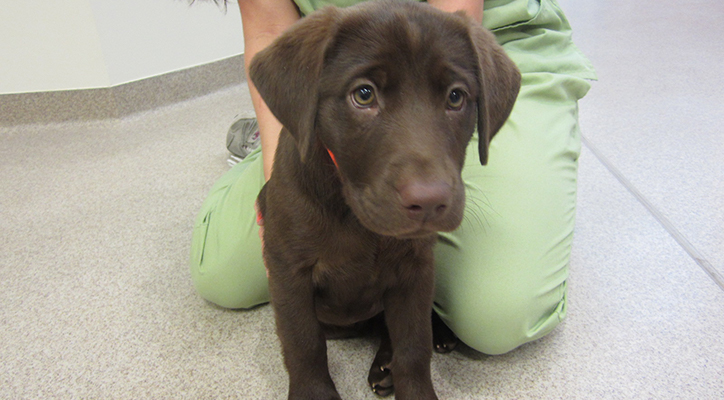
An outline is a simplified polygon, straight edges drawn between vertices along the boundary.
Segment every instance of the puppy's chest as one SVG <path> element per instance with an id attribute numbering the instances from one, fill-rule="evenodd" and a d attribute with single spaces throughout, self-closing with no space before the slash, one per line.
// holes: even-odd
<path id="1" fill-rule="evenodd" d="M 313 269 L 313 283 L 315 287 L 315 302 L 318 318 L 323 322 L 334 325 L 350 325 L 370 318 L 382 311 L 384 293 L 396 280 L 399 273 L 399 269 L 404 267 L 396 259 L 389 248 L 379 243 L 366 243 L 361 246 L 350 246 L 345 249 L 331 249 L 321 256 Z"/>
<path id="2" fill-rule="evenodd" d="M 338 297 L 355 297 L 350 294 L 372 291 L 383 290 L 389 280 L 393 279 L 394 268 L 384 268 L 382 261 L 384 254 L 380 254 L 379 245 L 368 243 L 367 245 L 361 244 L 350 246 L 340 245 L 334 246 L 331 242 L 329 247 L 324 249 L 313 268 L 313 283 L 317 291 L 323 293 L 333 293 L 338 288 L 343 292 L 351 295 Z"/>

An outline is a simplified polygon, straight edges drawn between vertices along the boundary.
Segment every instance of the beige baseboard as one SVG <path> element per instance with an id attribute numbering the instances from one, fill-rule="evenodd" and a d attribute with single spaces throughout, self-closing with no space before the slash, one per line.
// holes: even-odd
<path id="1" fill-rule="evenodd" d="M 215 62 L 108 88 L 12 94 L 0 95 L 0 126 L 10 126 L 27 124 L 65 122 L 78 120 L 83 121 L 119 118 L 211 93 L 232 86 L 240 84 L 244 79 L 243 54 Z"/>

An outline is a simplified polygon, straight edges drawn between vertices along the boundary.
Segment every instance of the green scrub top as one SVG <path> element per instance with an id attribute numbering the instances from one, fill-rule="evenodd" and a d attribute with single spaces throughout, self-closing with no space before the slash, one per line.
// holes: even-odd
<path id="1" fill-rule="evenodd" d="M 494 33 L 498 41 L 506 50 L 509 56 L 516 62 L 522 73 L 531 72 L 548 72 L 565 74 L 585 79 L 597 79 L 594 70 L 590 62 L 571 41 L 571 26 L 555 0 L 485 0 L 484 9 L 483 26 Z M 332 5 L 340 7 L 352 6 L 363 1 L 357 0 L 294 0 L 302 15 L 306 15 L 325 6 Z"/>

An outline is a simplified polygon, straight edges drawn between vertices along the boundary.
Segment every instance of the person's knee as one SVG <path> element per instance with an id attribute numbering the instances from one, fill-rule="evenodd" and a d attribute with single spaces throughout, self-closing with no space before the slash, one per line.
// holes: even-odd
<path id="1" fill-rule="evenodd" d="M 261 245 L 255 229 L 251 228 L 230 232 L 222 232 L 212 225 L 205 234 L 209 235 L 203 240 L 195 237 L 191 262 L 191 276 L 195 287 L 200 296 L 206 300 L 225 308 L 237 309 L 242 308 L 250 308 L 268 301 L 268 284 L 261 252 Z M 241 227 L 252 224 L 247 220 L 245 223 L 240 223 L 235 227 Z M 221 219 L 225 222 L 239 219 Z"/>
<path id="2" fill-rule="evenodd" d="M 211 270 L 204 273 L 195 273 L 191 275 L 196 291 L 202 298 L 223 308 L 236 309 L 244 309 L 251 308 L 269 301 L 266 277 L 253 270 L 247 270 L 242 276 L 233 273 L 234 268 L 226 268 L 218 265 L 216 269 L 212 266 Z"/>
<path id="3" fill-rule="evenodd" d="M 469 303 L 457 309 L 454 314 L 448 314 L 448 322 L 455 333 L 465 344 L 482 353 L 492 355 L 500 355 L 511 351 L 526 343 L 536 340 L 550 333 L 565 317 L 565 297 L 556 304 L 552 304 L 546 308 L 541 309 L 539 304 L 534 304 L 537 299 L 512 298 L 484 303 Z"/>
<path id="4" fill-rule="evenodd" d="M 525 323 L 521 315 L 522 310 L 509 304 L 507 305 L 496 305 L 495 307 L 483 308 L 471 306 L 456 312 L 450 323 L 454 332 L 465 344 L 482 353 L 492 355 L 504 354 L 516 348 L 525 343 L 523 331 Z"/>

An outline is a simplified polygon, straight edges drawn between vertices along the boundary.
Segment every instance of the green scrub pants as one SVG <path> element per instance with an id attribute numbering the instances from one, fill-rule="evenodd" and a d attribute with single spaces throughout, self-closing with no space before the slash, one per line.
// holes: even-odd
<path id="1" fill-rule="evenodd" d="M 501 354 L 547 334 L 564 319 L 566 312 L 566 286 L 575 219 L 578 156 L 580 152 L 580 136 L 576 102 L 586 94 L 595 75 L 589 63 L 571 43 L 569 24 L 554 1 L 502 0 L 486 0 L 485 23 L 522 71 L 522 87 L 510 118 L 492 141 L 488 166 L 479 165 L 476 134 L 467 151 L 467 161 L 462 173 L 467 193 L 466 213 L 462 225 L 454 232 L 440 234 L 436 250 L 436 281 L 435 310 L 464 343 L 485 354 Z M 199 294 L 209 301 L 226 308 L 248 308 L 270 301 L 254 206 L 256 197 L 264 182 L 261 154 L 258 149 L 222 176 L 212 189 L 197 218 L 193 235 L 191 262 L 192 279 Z"/>

